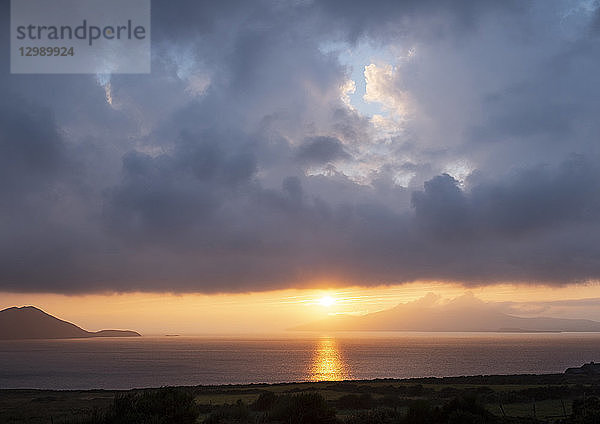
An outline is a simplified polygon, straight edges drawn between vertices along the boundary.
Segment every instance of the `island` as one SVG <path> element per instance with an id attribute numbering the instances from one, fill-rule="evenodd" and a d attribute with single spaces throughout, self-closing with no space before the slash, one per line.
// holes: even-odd
<path id="1" fill-rule="evenodd" d="M 88 338 L 97 337 L 138 337 L 142 336 L 138 332 L 129 330 L 102 330 L 94 332 L 85 330 L 74 324 L 55 317 L 33 306 L 25 306 L 23 307 L 11 307 L 0 311 L 0 340 L 46 339 Z"/>

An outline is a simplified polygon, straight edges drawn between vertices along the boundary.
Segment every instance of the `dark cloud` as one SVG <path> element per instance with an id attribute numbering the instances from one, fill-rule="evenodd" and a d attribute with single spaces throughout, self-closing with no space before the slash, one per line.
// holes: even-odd
<path id="1" fill-rule="evenodd" d="M 307 139 L 297 150 L 296 157 L 300 162 L 319 165 L 342 159 L 349 158 L 350 156 L 345 150 L 340 140 L 334 137 L 319 136 Z"/>
<path id="2" fill-rule="evenodd" d="M 257 168 L 251 153 L 228 151 L 218 134 L 208 132 L 200 135 L 183 134 L 177 142 L 173 153 L 160 155 L 156 157 L 134 152 L 126 154 L 123 160 L 123 177 L 119 185 L 108 189 L 105 206 L 105 214 L 109 227 L 120 238 L 160 242 L 171 241 L 198 238 L 198 242 L 202 243 L 202 230 L 213 225 L 213 217 L 227 197 L 231 196 L 244 185 L 248 185 Z"/>
<path id="3" fill-rule="evenodd" d="M 0 77 L 0 192 L 0 290 L 53 292 L 146 291 L 205 292 L 250 291 L 321 284 L 392 284 L 418 280 L 447 280 L 473 285 L 501 282 L 563 284 L 600 279 L 598 238 L 600 234 L 599 107 L 598 37 L 589 28 L 598 18 L 598 10 L 577 12 L 586 25 L 568 25 L 561 2 L 408 1 L 337 2 L 333 1 L 185 2 L 153 5 L 153 72 L 148 75 L 10 75 L 4 55 Z M 383 105 L 380 120 L 349 106 L 340 89 L 354 73 L 339 54 L 364 42 L 392 52 L 394 63 L 377 63 L 370 89 Z M 9 2 L 2 2 L 5 21 Z M 0 42 L 9 49 L 5 33 Z"/>
<path id="4" fill-rule="evenodd" d="M 600 33 L 600 9 L 597 9 L 595 12 L 593 22 L 592 20 L 591 28 L 596 34 Z"/>
<path id="5" fill-rule="evenodd" d="M 30 190 L 42 190 L 62 172 L 64 167 L 68 166 L 65 147 L 62 139 L 59 135 L 51 112 L 47 109 L 14 99 L 14 103 L 9 106 L 3 104 L 0 113 L 0 126 L 2 130 L 0 137 L 0 184 L 3 188 L 4 193 L 11 192 L 13 196 L 18 196 Z"/>
<path id="6" fill-rule="evenodd" d="M 413 202 L 417 220 L 423 229 L 440 238 L 452 237 L 464 240 L 476 237 L 519 237 L 532 232 L 556 229 L 561 226 L 582 224 L 597 221 L 600 217 L 600 176 L 594 161 L 578 156 L 569 159 L 557 167 L 542 166 L 521 170 L 498 181 L 476 183 L 467 194 L 459 186 L 459 182 L 447 174 L 437 177 L 425 183 L 425 190 L 413 193 Z"/>
<path id="7" fill-rule="evenodd" d="M 415 209 L 417 221 L 424 232 L 430 232 L 441 238 L 450 238 L 461 239 L 467 237 L 471 229 L 469 225 L 472 221 L 466 197 L 458 186 L 458 181 L 449 175 L 444 174 L 424 183 L 425 190 L 413 193 L 412 202 Z"/>
<path id="8" fill-rule="evenodd" d="M 424 34 L 438 36 L 476 26 L 481 15 L 497 12 L 521 12 L 530 5 L 526 2 L 505 1 L 505 2 L 462 0 L 449 3 L 436 0 L 404 0 L 400 1 L 388 0 L 378 0 L 370 2 L 355 2 L 349 3 L 342 0 L 326 0 L 313 2 L 313 6 L 318 12 L 326 17 L 330 26 L 343 33 L 353 41 L 358 39 L 366 34 L 377 37 L 384 37 L 390 34 L 401 35 L 409 31 L 415 31 Z M 422 23 L 425 19 L 434 25 L 423 28 L 417 28 L 417 23 Z"/>

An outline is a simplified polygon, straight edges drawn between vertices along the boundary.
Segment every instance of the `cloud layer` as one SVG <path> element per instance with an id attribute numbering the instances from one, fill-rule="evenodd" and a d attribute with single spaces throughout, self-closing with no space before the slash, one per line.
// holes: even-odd
<path id="1" fill-rule="evenodd" d="M 156 4 L 152 12 L 153 72 L 148 75 L 10 75 L 4 54 L 0 87 L 0 291 L 77 293 L 111 291 L 237 292 L 321 285 L 379 285 L 421 280 L 455 281 L 468 285 L 511 282 L 559 285 L 600 279 L 600 170 L 599 164 L 600 104 L 600 9 L 590 1 L 487 2 L 395 1 L 358 2 L 288 1 L 210 3 L 182 0 L 177 8 Z M 9 2 L 2 2 L 2 20 L 7 24 Z M 5 52 L 9 50 L 5 33 L 0 42 Z M 357 70 L 363 79 L 348 83 Z M 347 87 L 357 88 L 351 98 Z"/>

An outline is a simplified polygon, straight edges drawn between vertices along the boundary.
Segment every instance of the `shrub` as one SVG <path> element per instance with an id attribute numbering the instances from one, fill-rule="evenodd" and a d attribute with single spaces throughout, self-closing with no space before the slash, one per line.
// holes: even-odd
<path id="1" fill-rule="evenodd" d="M 275 393 L 267 391 L 260 394 L 257 400 L 251 404 L 251 408 L 258 411 L 266 411 L 272 408 L 276 401 L 277 397 Z"/>
<path id="2" fill-rule="evenodd" d="M 406 417 L 404 422 L 408 424 L 431 424 L 436 422 L 436 411 L 427 400 L 416 400 L 410 404 Z"/>
<path id="3" fill-rule="evenodd" d="M 377 408 L 377 409 L 365 411 L 361 411 L 349 417 L 345 422 L 345 424 L 393 424 L 400 423 L 402 418 L 397 412 L 391 409 L 387 408 Z"/>
<path id="4" fill-rule="evenodd" d="M 571 422 L 575 424 L 595 424 L 600 423 L 600 400 L 596 397 L 588 397 L 584 399 L 577 399 L 573 401 L 572 408 Z"/>
<path id="5" fill-rule="evenodd" d="M 342 409 L 371 409 L 374 404 L 372 396 L 370 393 L 364 393 L 360 395 L 351 394 L 342 396 L 336 401 L 337 408 Z"/>
<path id="6" fill-rule="evenodd" d="M 250 422 L 251 414 L 246 404 L 239 400 L 234 405 L 223 405 L 211 413 L 202 423 L 206 424 L 241 423 L 246 423 Z"/>
<path id="7" fill-rule="evenodd" d="M 301 393 L 301 394 L 277 396 L 276 401 L 268 415 L 271 420 L 281 421 L 288 424 L 335 424 L 337 421 L 334 410 L 328 407 L 327 403 L 323 396 L 317 393 Z"/>
<path id="8" fill-rule="evenodd" d="M 104 413 L 94 411 L 85 419 L 79 422 L 83 424 L 194 424 L 199 414 L 192 393 L 184 389 L 170 388 L 162 388 L 153 390 L 146 390 L 139 392 L 133 392 L 116 395 L 112 407 Z"/>

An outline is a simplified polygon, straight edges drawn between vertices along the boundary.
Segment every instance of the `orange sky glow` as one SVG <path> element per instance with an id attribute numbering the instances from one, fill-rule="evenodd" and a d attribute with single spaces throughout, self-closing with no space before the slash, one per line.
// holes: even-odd
<path id="1" fill-rule="evenodd" d="M 394 307 L 398 304 L 413 301 L 432 291 L 443 298 L 457 297 L 469 291 L 479 298 L 489 302 L 530 302 L 533 298 L 538 302 L 548 302 L 567 299 L 572 300 L 600 297 L 600 284 L 572 285 L 560 288 L 536 286 L 514 286 L 508 284 L 466 289 L 460 285 L 434 282 L 419 282 L 404 285 L 369 288 L 357 287 L 326 289 L 303 289 L 270 291 L 253 293 L 208 295 L 192 294 L 141 293 L 76 295 L 0 293 L 0 310 L 12 306 L 34 305 L 54 315 L 92 331 L 109 328 L 124 328 L 137 330 L 146 335 L 180 334 L 187 335 L 216 334 L 261 334 L 285 332 L 288 328 L 320 319 L 332 314 L 351 314 L 360 315 Z M 600 320 L 600 313 L 596 313 L 594 308 L 574 315 L 578 317 Z"/>

